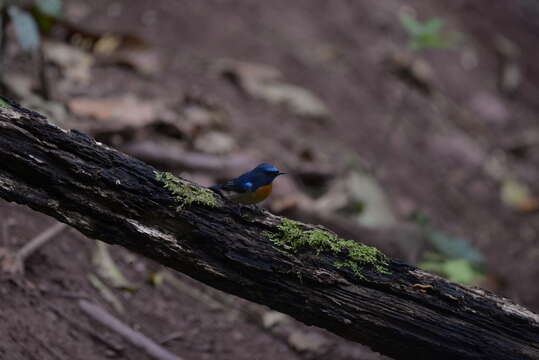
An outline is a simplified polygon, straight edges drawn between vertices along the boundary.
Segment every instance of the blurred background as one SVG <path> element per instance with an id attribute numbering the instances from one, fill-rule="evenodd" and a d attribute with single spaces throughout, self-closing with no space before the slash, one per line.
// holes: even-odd
<path id="1" fill-rule="evenodd" d="M 435 2 L 424 0 L 349 1 L 143 0 L 1 1 L 0 93 L 44 114 L 59 127 L 78 129 L 121 151 L 206 186 L 232 178 L 266 161 L 289 173 L 276 181 L 273 195 L 262 205 L 275 213 L 329 227 L 344 237 L 360 240 L 386 253 L 457 282 L 486 288 L 539 312 L 539 184 L 539 2 L 527 0 L 502 1 L 470 0 Z M 150 359 L 86 317 L 73 299 L 90 298 L 130 325 L 185 359 L 383 359 L 381 355 L 316 328 L 304 326 L 289 317 L 207 287 L 127 251 L 90 241 L 74 230 L 60 228 L 14 272 L 3 270 L 0 283 L 0 334 L 0 358 L 19 359 Z M 52 218 L 0 200 L 0 263 L 25 245 L 56 226 Z"/>

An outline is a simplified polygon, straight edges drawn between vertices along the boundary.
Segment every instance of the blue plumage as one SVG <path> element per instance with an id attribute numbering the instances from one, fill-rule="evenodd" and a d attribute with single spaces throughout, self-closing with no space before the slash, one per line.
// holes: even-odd
<path id="1" fill-rule="evenodd" d="M 257 197 L 253 197 L 245 198 L 245 202 L 254 203 L 263 200 L 271 191 L 271 184 L 276 177 L 285 173 L 280 172 L 275 166 L 266 163 L 262 163 L 252 170 L 234 179 L 233 179 L 222 185 L 211 186 L 210 189 L 217 190 L 221 190 L 235 194 L 256 194 L 258 190 L 265 193 Z M 241 202 L 241 198 L 235 197 L 235 199 Z"/>

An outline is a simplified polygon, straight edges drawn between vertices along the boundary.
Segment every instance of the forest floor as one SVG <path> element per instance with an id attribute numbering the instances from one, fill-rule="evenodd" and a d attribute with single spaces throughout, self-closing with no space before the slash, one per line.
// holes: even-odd
<path id="1" fill-rule="evenodd" d="M 228 1 L 72 1 L 66 4 L 66 19 L 95 34 L 91 51 L 84 52 L 74 45 L 73 26 L 52 33 L 47 41 L 46 59 L 52 100 L 45 101 L 36 96 L 32 62 L 10 45 L 6 56 L 6 88 L 24 105 L 45 113 L 61 127 L 80 129 L 123 151 L 207 186 L 264 162 L 274 163 L 291 175 L 277 179 L 275 196 L 264 205 L 276 212 L 294 215 L 309 207 L 366 223 L 365 212 L 375 231 L 402 226 L 419 228 L 428 221 L 428 228 L 451 239 L 463 239 L 481 254 L 481 275 L 475 283 L 539 312 L 539 212 L 539 123 L 539 62 L 537 8 L 523 0 L 511 5 L 493 5 L 485 0 L 452 1 L 451 5 L 425 1 L 331 1 L 324 2 L 275 0 L 270 2 Z M 27 259 L 24 275 L 0 274 L 0 359 L 151 359 L 115 334 L 89 319 L 80 309 L 78 300 L 87 298 L 184 359 L 384 359 L 380 354 L 247 301 L 216 291 L 121 248 L 106 247 L 128 286 L 114 287 L 102 248 L 72 229 L 66 229 Z M 54 225 L 54 220 L 23 207 L 0 201 L 0 260 Z M 398 14 L 415 9 L 420 19 L 443 17 L 447 31 L 459 32 L 460 42 L 451 49 L 428 49 L 412 53 Z M 420 263 L 429 249 L 421 240 L 394 240 L 401 251 L 387 254 Z M 116 44 L 113 34 L 130 34 L 121 38 L 126 48 L 106 50 Z M 368 188 L 353 185 L 356 178 L 375 184 Z M 118 304 L 104 298 L 103 287 L 109 289 Z M 362 191 L 373 191 L 375 200 L 361 199 Z"/>

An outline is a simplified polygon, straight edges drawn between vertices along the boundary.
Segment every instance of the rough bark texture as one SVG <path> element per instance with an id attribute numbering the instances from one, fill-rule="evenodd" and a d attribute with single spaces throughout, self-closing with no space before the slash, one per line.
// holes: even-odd
<path id="1" fill-rule="evenodd" d="M 267 233 L 278 234 L 282 219 L 267 212 L 256 214 L 245 208 L 239 214 L 237 206 L 217 197 L 219 206 L 212 208 L 194 204 L 179 211 L 173 196 L 156 177 L 152 167 L 98 143 L 80 132 L 62 130 L 50 124 L 41 116 L 11 103 L 0 108 L 0 196 L 4 199 L 26 205 L 68 224 L 90 237 L 125 247 L 219 289 L 262 304 L 291 315 L 304 323 L 320 326 L 344 337 L 370 346 L 376 350 L 399 359 L 539 359 L 539 317 L 507 300 L 481 290 L 460 286 L 392 259 L 388 264 L 389 275 L 365 267 L 360 277 L 346 267 L 339 269 L 335 265 L 345 254 L 323 253 L 319 255 L 307 248 L 295 253 L 285 252 L 268 239 Z"/>

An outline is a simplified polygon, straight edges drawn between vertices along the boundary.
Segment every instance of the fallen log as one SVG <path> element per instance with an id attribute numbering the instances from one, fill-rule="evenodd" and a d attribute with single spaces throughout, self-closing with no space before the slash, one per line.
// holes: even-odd
<path id="1" fill-rule="evenodd" d="M 0 102 L 0 197 L 35 209 L 74 227 L 89 237 L 125 247 L 211 286 L 286 313 L 305 323 L 325 328 L 348 339 L 360 342 L 397 359 L 539 359 L 539 317 L 508 300 L 479 289 L 461 286 L 386 257 L 376 250 L 354 241 L 340 239 L 327 229 L 293 221 L 229 202 L 217 194 L 170 174 L 156 172 L 154 168 L 97 142 L 76 130 L 66 131 L 48 123 L 44 117 L 7 100 Z"/>

